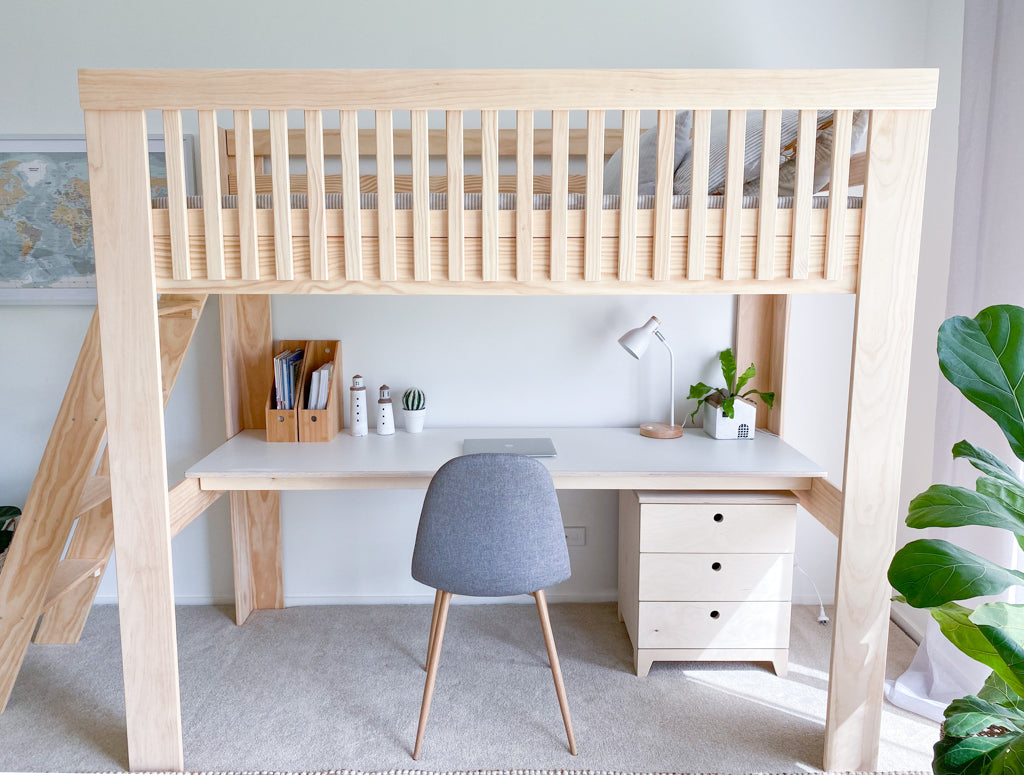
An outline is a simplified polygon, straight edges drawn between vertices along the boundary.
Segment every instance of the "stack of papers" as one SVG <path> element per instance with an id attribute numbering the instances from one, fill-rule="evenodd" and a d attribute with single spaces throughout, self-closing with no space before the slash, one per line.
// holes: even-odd
<path id="1" fill-rule="evenodd" d="M 302 361 L 305 352 L 301 349 L 293 349 L 281 353 L 274 358 L 275 380 L 276 410 L 295 409 L 295 400 L 297 392 L 296 387 L 302 371 Z"/>
<path id="2" fill-rule="evenodd" d="M 331 378 L 333 371 L 333 363 L 327 363 L 315 370 L 312 375 L 308 399 L 306 408 L 313 410 L 322 410 L 327 408 Z"/>

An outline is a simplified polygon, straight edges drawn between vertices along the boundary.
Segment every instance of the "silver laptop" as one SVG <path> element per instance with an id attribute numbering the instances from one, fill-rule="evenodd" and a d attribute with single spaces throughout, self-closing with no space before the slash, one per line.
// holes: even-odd
<path id="1" fill-rule="evenodd" d="M 556 451 L 551 438 L 479 438 L 477 439 L 465 439 L 463 443 L 463 454 L 492 453 L 508 453 L 524 455 L 534 457 L 556 457 Z"/>

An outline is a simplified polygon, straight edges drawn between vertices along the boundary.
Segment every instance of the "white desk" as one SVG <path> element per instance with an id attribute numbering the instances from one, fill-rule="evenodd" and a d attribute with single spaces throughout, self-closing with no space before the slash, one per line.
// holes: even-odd
<path id="1" fill-rule="evenodd" d="M 243 431 L 185 471 L 188 478 L 198 478 L 202 490 L 369 489 L 424 489 L 435 471 L 448 460 L 461 454 L 464 438 L 552 437 L 558 455 L 554 458 L 542 458 L 559 489 L 728 490 L 807 490 L 815 478 L 826 476 L 822 468 L 776 436 L 759 430 L 753 440 L 724 441 L 711 439 L 698 429 L 689 430 L 679 439 L 652 439 L 643 437 L 633 428 L 428 428 L 418 435 L 399 431 L 391 436 L 352 437 L 346 429 L 328 443 L 268 443 L 262 430 Z"/>

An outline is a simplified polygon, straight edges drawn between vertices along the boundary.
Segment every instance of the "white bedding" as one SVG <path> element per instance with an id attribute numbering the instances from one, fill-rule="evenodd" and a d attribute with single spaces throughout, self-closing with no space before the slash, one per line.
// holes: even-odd
<path id="1" fill-rule="evenodd" d="M 478 193 L 466 193 L 464 197 L 464 210 L 482 210 L 482 195 Z M 512 193 L 501 193 L 498 202 L 498 210 L 516 210 L 516 195 Z M 447 193 L 431 193 L 430 198 L 430 210 L 447 210 Z M 408 193 L 395 194 L 395 209 L 400 210 L 412 210 L 412 195 Z M 378 195 L 374 193 L 363 193 L 360 198 L 360 208 L 366 210 L 376 210 Z M 550 210 L 550 194 L 534 194 L 533 210 Z M 568 205 L 570 210 L 584 210 L 586 197 L 582 194 L 568 194 Z M 326 194 L 326 209 L 342 209 L 342 198 L 340 194 Z M 292 209 L 304 209 L 308 206 L 306 194 L 291 194 L 291 205 Z M 688 209 L 690 197 L 686 195 L 674 195 L 672 199 L 672 209 Z M 619 209 L 619 195 L 603 195 L 602 209 Z M 655 197 L 651 195 L 639 195 L 638 199 L 638 209 L 649 210 L 654 208 Z M 271 209 L 273 198 L 269 195 L 257 195 L 257 209 Z M 708 198 L 708 209 L 722 209 L 724 205 L 724 196 L 715 195 Z M 237 209 L 237 197 L 233 195 L 222 196 L 222 208 Z M 204 199 L 199 196 L 187 197 L 187 206 L 191 209 L 202 209 Z M 817 196 L 812 198 L 812 208 L 819 209 L 827 208 L 828 196 Z M 743 208 L 757 208 L 759 203 L 758 196 L 744 196 L 742 202 Z M 787 209 L 793 206 L 793 197 L 779 197 L 777 207 Z M 167 198 L 157 198 L 152 201 L 154 209 L 167 209 Z M 855 210 L 861 206 L 861 198 L 850 196 L 848 200 L 848 207 Z"/>

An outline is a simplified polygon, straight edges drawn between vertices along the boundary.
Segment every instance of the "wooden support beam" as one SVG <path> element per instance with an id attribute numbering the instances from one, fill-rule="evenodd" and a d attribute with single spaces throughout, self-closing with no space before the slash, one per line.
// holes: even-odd
<path id="1" fill-rule="evenodd" d="M 870 119 L 861 248 L 861 261 L 856 312 L 836 597 L 836 617 L 831 662 L 824 762 L 825 770 L 866 771 L 876 770 L 882 707 L 891 589 L 885 575 L 895 549 L 910 361 L 930 116 L 928 111 L 874 110 Z"/>
<path id="2" fill-rule="evenodd" d="M 201 490 L 198 479 L 185 478 L 169 491 L 168 495 L 172 537 L 178 534 L 223 495 L 223 491 Z"/>
<path id="3" fill-rule="evenodd" d="M 782 436 L 784 428 L 786 366 L 790 309 L 790 297 L 783 295 L 742 295 L 737 297 L 736 338 L 734 350 L 738 368 L 741 372 L 751 363 L 755 364 L 757 371 L 755 378 L 748 383 L 748 387 L 775 392 L 775 406 L 771 411 L 759 400 L 755 401 L 757 408 L 757 426 Z"/>
<path id="4" fill-rule="evenodd" d="M 814 480 L 810 490 L 794 491 L 803 507 L 825 527 L 838 537 L 840 535 L 842 519 L 842 491 L 825 479 L 819 478 Z"/>
<path id="5" fill-rule="evenodd" d="M 118 408 L 107 416 L 115 545 L 118 559 L 118 603 L 120 618 L 129 762 L 132 770 L 184 770 L 183 759 L 163 410 L 158 319 L 150 205 L 150 181 L 144 111 L 89 111 L 85 112 L 97 279 L 98 308 L 102 350 L 115 356 L 103 359 L 103 388 L 107 403 Z"/>
<path id="6" fill-rule="evenodd" d="M 579 157 L 586 156 L 588 149 L 588 134 L 586 129 L 569 129 L 568 152 L 570 156 Z M 376 156 L 380 147 L 379 136 L 373 130 L 363 129 L 358 132 L 358 153 L 363 156 Z M 517 154 L 518 132 L 512 129 L 503 129 L 498 132 L 499 156 L 512 157 Z M 482 152 L 482 132 L 478 129 L 467 129 L 465 135 L 465 152 L 468 157 L 480 157 Z M 429 155 L 434 156 L 444 156 L 446 152 L 446 130 L 428 130 Z M 623 130 L 610 128 L 604 131 L 604 157 L 610 157 L 622 146 Z M 411 152 L 411 131 L 407 129 L 394 130 L 394 152 L 401 156 L 409 156 Z M 253 131 L 256 156 L 270 155 L 270 138 L 268 129 Z M 536 129 L 537 155 L 549 156 L 551 152 L 552 132 L 548 129 Z M 305 136 L 302 130 L 289 130 L 289 146 L 296 155 L 305 155 Z M 340 145 L 335 134 L 327 133 L 324 139 L 325 153 L 330 156 L 340 156 Z M 235 131 L 226 130 L 227 148 L 230 155 L 235 153 Z"/>
<path id="7" fill-rule="evenodd" d="M 221 332 L 226 430 L 227 439 L 242 430 L 265 427 L 265 403 L 271 387 L 273 350 L 272 343 L 270 297 L 259 295 L 221 296 Z M 232 492 L 230 496 L 236 608 L 236 622 L 241 625 L 254 609 L 283 608 L 283 580 L 281 567 L 280 495 L 273 491 L 260 492 Z"/>

